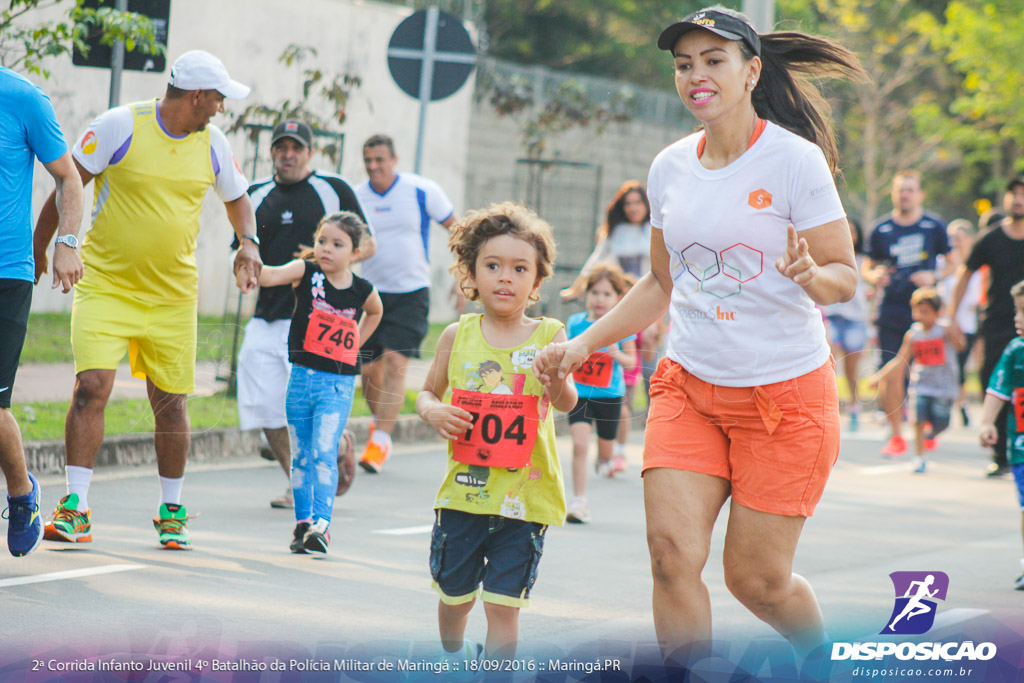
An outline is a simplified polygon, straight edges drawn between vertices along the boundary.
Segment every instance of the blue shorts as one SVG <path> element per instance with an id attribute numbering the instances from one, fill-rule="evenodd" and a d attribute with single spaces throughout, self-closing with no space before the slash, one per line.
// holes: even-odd
<path id="1" fill-rule="evenodd" d="M 1015 464 L 1010 466 L 1017 489 L 1018 499 L 1022 510 L 1024 510 L 1024 464 Z"/>
<path id="2" fill-rule="evenodd" d="M 546 525 L 507 518 L 495 515 L 478 515 L 450 509 L 437 509 L 430 550 L 430 568 L 433 586 L 439 593 L 443 602 L 451 605 L 464 604 L 475 599 L 483 582 L 483 601 L 514 607 L 528 607 L 530 590 L 536 581 L 539 562 L 542 554 Z"/>
<path id="3" fill-rule="evenodd" d="M 847 353 L 862 351 L 866 345 L 867 337 L 867 327 L 865 322 L 852 320 L 841 316 L 827 316 L 829 341 Z"/>
<path id="4" fill-rule="evenodd" d="M 916 423 L 930 423 L 932 436 L 937 435 L 948 427 L 954 399 L 941 398 L 930 396 L 917 396 L 915 400 Z"/>

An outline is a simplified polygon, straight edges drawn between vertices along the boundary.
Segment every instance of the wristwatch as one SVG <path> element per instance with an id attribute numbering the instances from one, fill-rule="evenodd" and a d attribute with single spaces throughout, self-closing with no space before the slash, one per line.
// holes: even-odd
<path id="1" fill-rule="evenodd" d="M 260 246 L 260 241 L 257 235 L 253 234 L 246 234 L 241 236 L 241 239 L 247 239 L 252 241 L 256 246 Z"/>
<path id="2" fill-rule="evenodd" d="M 69 234 L 68 235 L 58 236 L 55 241 L 56 244 L 62 244 L 69 247 L 73 249 L 77 249 L 79 245 L 78 239 L 75 235 Z"/>

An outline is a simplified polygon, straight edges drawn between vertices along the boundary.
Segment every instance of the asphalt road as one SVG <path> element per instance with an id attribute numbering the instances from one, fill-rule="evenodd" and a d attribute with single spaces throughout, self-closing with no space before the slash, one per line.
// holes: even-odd
<path id="1" fill-rule="evenodd" d="M 121 680 L 59 671 L 79 661 L 146 659 L 192 665 L 192 673 L 168 677 L 149 668 L 131 680 L 195 680 L 198 660 L 252 658 L 289 663 L 284 673 L 216 674 L 206 668 L 203 680 L 348 680 L 344 675 L 304 673 L 300 662 L 383 656 L 436 658 L 436 595 L 430 587 L 427 560 L 433 500 L 443 467 L 442 443 L 399 444 L 383 475 L 359 474 L 350 492 L 336 502 L 329 556 L 320 559 L 287 551 L 294 522 L 291 511 L 270 509 L 268 502 L 286 482 L 277 467 L 248 454 L 188 469 L 183 500 L 190 512 L 194 551 L 176 552 L 159 549 L 150 519 L 156 512 L 160 487 L 150 467 L 96 471 L 90 498 L 95 542 L 75 545 L 46 542 L 30 557 L 0 559 L 0 681 Z M 927 475 L 911 474 L 908 462 L 888 462 L 878 456 L 882 433 L 871 425 L 844 437 L 841 455 L 817 513 L 806 525 L 794 567 L 814 585 L 832 639 L 876 638 L 894 606 L 890 572 L 902 570 L 942 571 L 949 575 L 949 592 L 934 626 L 951 632 L 981 621 L 1015 624 L 1024 635 L 1024 594 L 1011 589 L 1021 554 L 1020 516 L 1011 479 L 985 479 L 985 459 L 970 430 L 956 429 L 943 438 Z M 626 476 L 590 483 L 592 524 L 550 529 L 531 606 L 521 612 L 521 661 L 546 663 L 573 653 L 634 656 L 654 652 L 650 573 L 643 520 L 640 435 L 634 432 Z M 751 642 L 779 643 L 774 632 L 749 614 L 725 589 L 720 560 L 727 513 L 717 525 L 705 578 L 712 598 L 715 636 L 735 652 Z M 44 513 L 48 516 L 65 490 L 62 477 L 43 478 Z M 471 614 L 467 635 L 482 641 L 486 626 L 481 606 Z M 565 472 L 569 472 L 569 441 L 563 437 L 559 443 Z"/>

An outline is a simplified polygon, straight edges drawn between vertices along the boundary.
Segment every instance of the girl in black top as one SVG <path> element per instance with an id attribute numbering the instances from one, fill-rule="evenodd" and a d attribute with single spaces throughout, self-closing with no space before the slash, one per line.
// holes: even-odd
<path id="1" fill-rule="evenodd" d="M 381 300 L 375 288 L 367 281 L 352 273 L 349 266 L 358 253 L 360 240 L 367 226 L 352 211 L 328 213 L 319 223 L 312 252 L 281 266 L 264 266 L 257 280 L 260 286 L 293 285 L 296 302 L 289 335 L 289 356 L 293 365 L 287 390 L 286 413 L 294 447 L 291 476 L 296 521 L 291 548 L 294 553 L 326 553 L 329 542 L 328 530 L 338 480 L 337 449 L 352 406 L 360 343 L 373 333 L 383 313 Z M 241 277 L 248 277 L 244 270 L 239 271 Z"/>

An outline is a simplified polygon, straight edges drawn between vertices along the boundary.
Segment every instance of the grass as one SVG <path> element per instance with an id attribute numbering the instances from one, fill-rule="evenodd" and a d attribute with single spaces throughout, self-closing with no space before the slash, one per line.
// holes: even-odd
<path id="1" fill-rule="evenodd" d="M 28 441 L 63 439 L 68 402 L 64 401 L 15 404 L 11 409 L 20 426 L 23 440 Z M 216 429 L 239 427 L 237 400 L 221 392 L 210 396 L 197 396 L 189 399 L 188 406 L 193 431 L 198 432 Z M 152 433 L 154 426 L 153 415 L 148 401 L 144 399 L 119 399 L 108 402 L 105 417 L 105 434 L 111 435 Z M 357 387 L 351 417 L 368 417 L 370 413 L 362 396 L 361 390 Z M 416 391 L 408 390 L 402 413 L 415 413 Z"/>
<path id="2" fill-rule="evenodd" d="M 33 313 L 29 318 L 26 338 L 21 358 L 21 363 L 41 363 L 74 362 L 70 342 L 70 313 Z M 198 321 L 197 348 L 197 361 L 217 361 L 230 358 L 231 344 L 233 339 L 235 324 L 218 316 L 200 316 Z"/>
<path id="3" fill-rule="evenodd" d="M 32 313 L 29 318 L 27 334 L 20 363 L 42 363 L 73 362 L 70 340 L 70 313 Z M 229 361 L 236 327 L 235 323 L 220 316 L 204 316 L 199 316 L 197 331 L 197 361 Z M 433 323 L 430 327 L 422 345 L 425 358 L 432 358 L 439 336 L 448 323 Z M 239 346 L 242 335 L 239 329 Z"/>
<path id="4" fill-rule="evenodd" d="M 70 313 L 36 313 L 30 315 L 26 339 L 20 363 L 42 363 L 73 362 L 70 341 Z M 23 439 L 29 441 L 63 439 L 68 401 L 13 404 L 12 411 L 20 425 Z M 105 433 L 109 435 L 151 433 L 153 429 L 153 414 L 146 399 L 119 399 L 109 401 L 105 415 Z M 197 332 L 197 361 L 229 362 L 236 324 L 219 316 L 199 316 Z M 211 396 L 193 397 L 188 402 L 193 431 L 238 427 L 237 401 L 222 392 Z M 446 324 L 432 324 L 422 347 L 426 358 L 432 357 L 438 339 Z M 365 417 L 371 415 L 358 386 L 351 417 Z M 415 413 L 416 390 L 408 392 L 401 413 Z"/>

